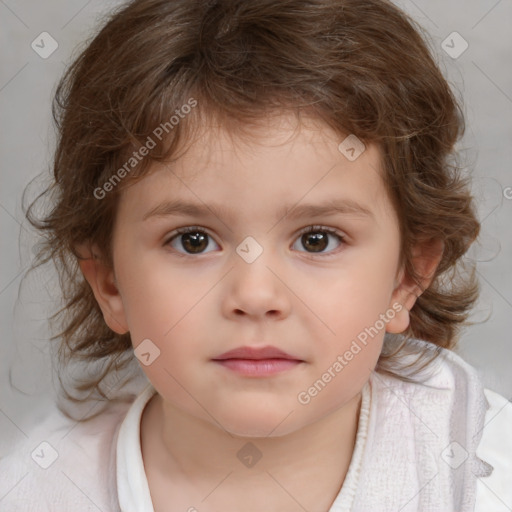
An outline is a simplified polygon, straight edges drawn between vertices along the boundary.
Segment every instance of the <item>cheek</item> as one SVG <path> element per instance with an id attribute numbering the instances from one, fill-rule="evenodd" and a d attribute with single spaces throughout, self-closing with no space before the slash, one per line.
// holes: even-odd
<path id="1" fill-rule="evenodd" d="M 321 287 L 316 286 L 317 292 L 315 298 L 310 307 L 322 321 L 315 321 L 314 337 L 318 340 L 315 354 L 318 371 L 325 371 L 337 361 L 338 356 L 346 356 L 341 364 L 343 369 L 332 382 L 346 380 L 356 390 L 358 383 L 363 383 L 375 366 L 380 354 L 387 324 L 394 316 L 395 310 L 390 311 L 390 300 L 393 288 L 393 262 L 380 261 L 380 265 L 374 259 L 366 260 L 361 258 L 358 262 L 347 266 L 346 270 L 340 272 L 335 279 L 326 279 Z"/>
<path id="2" fill-rule="evenodd" d="M 141 264 L 131 280 L 133 284 L 127 302 L 126 310 L 134 344 L 145 338 L 150 338 L 157 344 L 162 353 L 162 361 L 166 360 L 168 366 L 176 366 L 185 361 L 187 355 L 193 354 L 197 357 L 200 353 L 199 346 L 207 331 L 208 316 L 214 307 L 212 301 L 215 294 L 211 292 L 211 277 L 194 276 L 187 272 L 182 272 L 177 264 L 173 266 L 163 258 L 159 257 Z"/>
<path id="3" fill-rule="evenodd" d="M 346 403 L 358 394 L 368 380 L 377 362 L 380 353 L 381 345 L 376 339 L 374 345 L 360 346 L 357 350 L 353 348 L 348 352 L 352 354 L 351 360 L 346 360 L 347 352 L 339 353 L 342 357 L 333 361 L 329 366 L 324 368 L 322 373 L 311 383 L 309 388 L 305 389 L 306 399 L 308 395 L 311 403 L 315 402 L 315 407 L 320 411 L 329 412 L 338 409 L 342 404 Z M 304 400 L 304 394 L 300 397 Z"/>
<path id="4" fill-rule="evenodd" d="M 194 314 L 195 307 L 201 302 L 202 298 L 211 286 L 206 279 L 191 279 L 189 273 L 183 272 L 176 265 L 172 265 L 163 258 L 159 257 L 154 259 L 146 258 L 146 262 L 141 258 L 130 266 L 125 266 L 120 277 L 123 281 L 123 305 L 132 336 L 135 342 L 142 337 L 148 337 L 153 336 L 164 339 L 187 315 Z"/>
<path id="5" fill-rule="evenodd" d="M 385 270 L 373 270 L 363 265 L 340 273 L 333 279 L 326 280 L 321 287 L 317 287 L 317 292 L 312 300 L 311 309 L 316 311 L 329 329 L 323 333 L 338 337 L 354 337 L 365 328 L 374 325 L 381 315 L 386 313 L 390 306 L 389 302 L 391 297 L 393 281 L 389 274 L 386 274 Z"/>
<path id="6" fill-rule="evenodd" d="M 168 309 L 158 311 L 150 307 L 141 312 L 141 321 L 138 331 L 140 340 L 134 343 L 136 356 L 143 351 L 137 349 L 138 343 L 149 343 L 140 339 L 151 339 L 149 347 L 157 355 L 149 365 L 145 365 L 143 359 L 139 357 L 140 365 L 149 380 L 158 391 L 167 401 L 179 403 L 188 410 L 193 411 L 195 406 L 191 397 L 200 396 L 200 386 L 204 379 L 204 364 L 211 355 L 205 342 L 205 324 L 198 321 L 197 315 L 201 313 L 199 305 L 191 311 L 187 305 L 180 301 L 168 305 Z M 146 311 L 146 317 L 142 317 Z"/>

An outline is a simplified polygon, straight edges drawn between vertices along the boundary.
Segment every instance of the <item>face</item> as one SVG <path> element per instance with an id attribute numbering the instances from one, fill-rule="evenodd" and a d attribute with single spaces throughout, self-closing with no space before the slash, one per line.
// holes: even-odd
<path id="1" fill-rule="evenodd" d="M 136 353 L 143 354 L 141 367 L 163 399 L 172 408 L 241 436 L 282 435 L 314 423 L 357 397 L 379 358 L 385 331 L 394 332 L 400 307 L 398 219 L 383 187 L 378 148 L 370 145 L 352 162 L 337 147 L 345 139 L 318 122 L 311 122 L 297 131 L 295 120 L 284 116 L 254 132 L 253 142 L 238 141 L 220 128 L 212 129 L 173 164 L 153 166 L 151 174 L 122 192 L 114 231 L 113 246 L 115 282 L 120 296 L 110 301 L 105 319 L 118 332 L 129 330 Z M 259 353 L 260 361 L 249 360 L 247 354 L 219 360 L 224 353 L 242 347 L 257 349 L 271 346 L 289 355 L 289 359 L 277 361 L 274 354 Z"/>

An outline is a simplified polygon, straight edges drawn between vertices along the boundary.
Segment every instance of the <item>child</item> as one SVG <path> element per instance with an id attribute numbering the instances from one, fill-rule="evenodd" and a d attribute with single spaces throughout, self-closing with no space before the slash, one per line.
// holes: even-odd
<path id="1" fill-rule="evenodd" d="M 464 130 L 461 110 L 413 21 L 386 0 L 245 1 L 135 0 L 114 14 L 70 68 L 58 87 L 54 111 L 60 134 L 54 165 L 53 210 L 41 221 L 26 213 L 32 224 L 47 233 L 46 255 L 58 264 L 66 305 L 61 314 L 60 362 L 84 361 L 93 368 L 74 391 L 93 392 L 108 399 L 102 413 L 52 417 L 2 461 L 2 510 L 199 511 L 337 511 L 496 511 L 511 510 L 512 408 L 505 398 L 483 387 L 476 371 L 451 350 L 479 292 L 474 273 L 460 268 L 460 260 L 480 232 L 466 181 L 454 158 L 454 145 Z M 127 383 L 105 384 L 115 375 L 126 375 L 134 363 L 148 381 L 132 402 L 122 403 L 119 392 Z"/>

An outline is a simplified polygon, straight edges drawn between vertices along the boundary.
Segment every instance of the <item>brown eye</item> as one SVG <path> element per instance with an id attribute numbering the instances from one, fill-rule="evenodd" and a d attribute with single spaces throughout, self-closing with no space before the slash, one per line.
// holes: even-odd
<path id="1" fill-rule="evenodd" d="M 315 227 L 310 227 L 301 232 L 299 240 L 301 246 L 305 248 L 307 253 L 316 254 L 314 253 L 323 254 L 329 254 L 335 251 L 337 247 L 339 247 L 344 240 L 343 236 L 335 230 L 330 228 L 325 228 L 321 226 L 313 226 Z M 333 248 L 330 239 L 337 239 L 339 240 L 339 244 Z M 330 245 L 332 250 L 326 251 L 326 250 Z"/>
<path id="2" fill-rule="evenodd" d="M 177 252 L 188 254 L 202 254 L 209 245 L 209 242 L 211 238 L 206 232 L 197 228 L 191 227 L 189 228 L 184 228 L 177 230 L 176 234 L 167 241 L 164 245 L 171 245 Z M 183 251 L 178 247 L 175 246 L 181 245 Z"/>
<path id="3" fill-rule="evenodd" d="M 304 247 L 309 248 L 314 252 L 322 252 L 328 245 L 328 237 L 325 233 L 319 232 L 315 233 L 311 232 L 302 235 L 301 240 Z"/>
<path id="4" fill-rule="evenodd" d="M 195 253 L 200 253 L 208 246 L 207 235 L 198 232 L 196 233 L 187 233 L 181 235 L 181 241 L 183 246 L 188 252 Z"/>

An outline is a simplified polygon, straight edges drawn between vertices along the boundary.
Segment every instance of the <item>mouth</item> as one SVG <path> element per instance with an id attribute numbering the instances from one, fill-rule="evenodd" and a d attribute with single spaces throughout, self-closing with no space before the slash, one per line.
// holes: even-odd
<path id="1" fill-rule="evenodd" d="M 264 377 L 287 371 L 297 367 L 304 361 L 281 350 L 275 347 L 269 346 L 260 348 L 246 347 L 240 347 L 222 354 L 213 359 L 213 361 L 228 370 L 244 376 L 257 377 Z"/>

